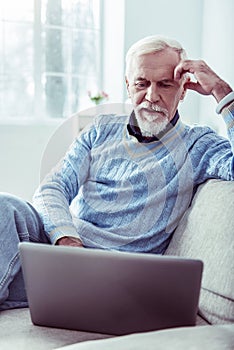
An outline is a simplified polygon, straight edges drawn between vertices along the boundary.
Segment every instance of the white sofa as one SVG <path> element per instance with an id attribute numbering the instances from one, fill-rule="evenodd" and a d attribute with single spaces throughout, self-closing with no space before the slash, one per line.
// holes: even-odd
<path id="1" fill-rule="evenodd" d="M 13 350 L 11 349 L 24 350 L 54 349 L 73 350 L 110 350 L 144 350 L 163 349 L 196 350 L 200 349 L 219 350 L 229 350 L 234 349 L 234 219 L 234 182 L 211 180 L 199 187 L 191 206 L 185 214 L 175 232 L 166 254 L 200 258 L 204 263 L 204 267 L 198 317 L 196 327 L 183 327 L 117 337 L 112 337 L 107 335 L 34 326 L 31 322 L 28 309 L 8 310 L 0 313 L 0 350 Z"/>

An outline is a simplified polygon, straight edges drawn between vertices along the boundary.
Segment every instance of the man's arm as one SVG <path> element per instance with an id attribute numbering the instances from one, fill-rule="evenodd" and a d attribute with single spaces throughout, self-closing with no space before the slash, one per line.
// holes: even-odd
<path id="1" fill-rule="evenodd" d="M 214 97 L 218 104 L 216 110 L 217 113 L 222 113 L 223 120 L 226 124 L 229 139 L 229 143 L 225 138 L 219 137 L 217 134 L 214 139 L 207 137 L 205 143 L 206 147 L 202 156 L 203 166 L 203 176 L 207 175 L 207 178 L 213 177 L 228 180 L 234 180 L 234 169 L 233 165 L 234 159 L 234 93 L 231 87 L 223 80 L 203 61 L 184 60 L 186 61 L 181 61 L 175 69 L 174 74 L 174 79 L 180 79 L 188 73 L 192 74 L 196 80 L 195 82 L 188 79 L 184 86 L 185 88 L 193 90 L 203 95 L 209 95 Z M 204 139 L 200 142 L 200 147 L 197 142 L 197 148 L 203 149 Z"/>
<path id="2" fill-rule="evenodd" d="M 91 136 L 87 134 L 77 137 L 64 157 L 59 163 L 45 179 L 36 192 L 34 196 L 33 204 L 41 216 L 45 229 L 52 244 L 78 246 L 82 246 L 82 244 L 70 211 L 70 205 L 73 200 L 78 194 L 80 188 L 86 180 L 88 176 L 90 162 Z"/>

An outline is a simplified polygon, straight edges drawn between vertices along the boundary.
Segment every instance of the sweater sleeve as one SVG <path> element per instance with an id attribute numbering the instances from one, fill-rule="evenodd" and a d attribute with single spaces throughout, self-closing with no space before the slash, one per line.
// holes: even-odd
<path id="1" fill-rule="evenodd" d="M 74 141 L 64 157 L 57 165 L 47 176 L 35 193 L 33 200 L 33 204 L 39 213 L 43 221 L 45 230 L 52 244 L 55 244 L 58 239 L 65 236 L 80 237 L 73 222 L 72 216 L 70 212 L 70 205 L 72 201 L 78 193 L 80 188 L 87 178 L 89 172 L 90 156 L 90 152 L 95 136 L 95 128 L 93 127 L 89 130 L 82 134 Z"/>
<path id="2" fill-rule="evenodd" d="M 222 116 L 226 124 L 229 139 L 218 135 L 214 131 L 207 127 L 205 132 L 197 138 L 195 142 L 192 147 L 192 157 L 193 167 L 195 174 L 195 180 L 196 184 L 202 183 L 208 179 L 212 178 L 226 180 L 234 180 L 234 101 L 222 110 Z"/>
<path id="3" fill-rule="evenodd" d="M 232 101 L 229 105 L 222 110 L 222 115 L 227 127 L 227 130 L 229 138 L 231 143 L 233 155 L 234 153 L 234 101 Z"/>
<path id="4" fill-rule="evenodd" d="M 233 101 L 223 109 L 221 114 L 226 124 L 228 137 L 229 139 L 229 147 L 227 146 L 223 156 L 221 153 L 221 158 L 220 160 L 222 173 L 218 174 L 220 178 L 226 180 L 234 180 L 234 101 Z"/>

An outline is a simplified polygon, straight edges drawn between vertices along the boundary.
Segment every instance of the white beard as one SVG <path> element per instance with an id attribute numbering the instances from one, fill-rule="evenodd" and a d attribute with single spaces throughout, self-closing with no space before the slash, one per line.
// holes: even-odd
<path id="1" fill-rule="evenodd" d="M 169 123 L 169 115 L 167 110 L 156 105 L 148 103 L 149 102 L 144 102 L 138 106 L 135 110 L 135 114 L 137 122 L 143 136 L 156 136 L 163 132 L 165 130 Z"/>

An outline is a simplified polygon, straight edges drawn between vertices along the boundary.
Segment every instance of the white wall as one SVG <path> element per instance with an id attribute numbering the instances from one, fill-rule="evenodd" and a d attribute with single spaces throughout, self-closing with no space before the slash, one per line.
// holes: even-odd
<path id="1" fill-rule="evenodd" d="M 30 125 L 0 125 L 0 181 L 0 192 L 9 192 L 25 199 L 30 200 L 35 190 L 39 183 L 40 173 L 40 164 L 43 151 L 55 127 L 54 125 Z"/>
<path id="2" fill-rule="evenodd" d="M 234 12 L 234 0 L 204 0 L 203 22 L 202 45 L 202 55 L 206 62 L 225 80 L 234 88 L 234 66 L 233 62 L 234 58 L 234 41 L 233 37 L 234 31 L 234 22 L 233 18 Z M 218 118 L 215 112 L 216 102 L 212 98 L 208 104 L 206 99 L 202 99 L 200 106 L 200 120 L 202 120 L 208 116 L 210 116 L 209 120 L 209 124 L 217 129 L 220 134 L 226 135 L 226 128 L 222 118 Z"/>
<path id="3" fill-rule="evenodd" d="M 160 34 L 172 37 L 178 40 L 187 48 L 190 55 L 195 56 L 201 52 L 201 44 L 202 22 L 203 0 L 126 0 L 125 5 L 125 49 L 126 49 L 137 40 L 147 35 Z"/>

